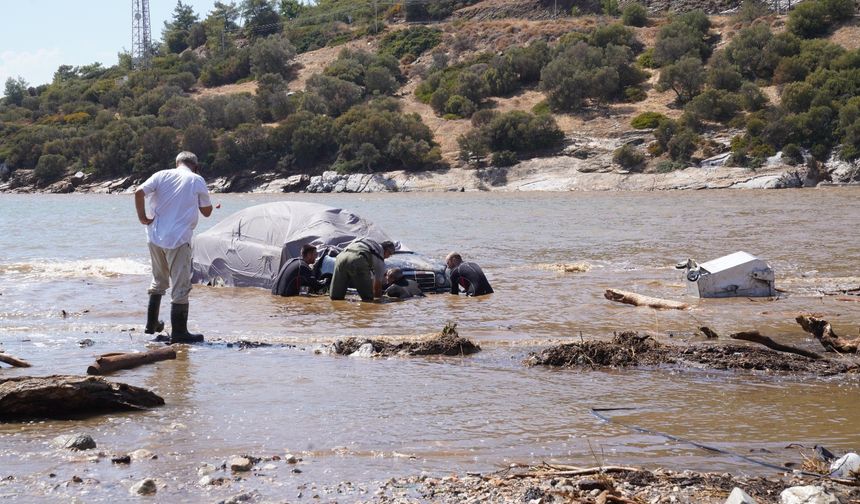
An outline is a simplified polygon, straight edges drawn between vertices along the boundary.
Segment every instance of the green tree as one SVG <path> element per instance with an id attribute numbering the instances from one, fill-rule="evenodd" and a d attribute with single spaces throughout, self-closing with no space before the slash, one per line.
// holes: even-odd
<path id="1" fill-rule="evenodd" d="M 34 176 L 38 184 L 43 186 L 52 183 L 61 177 L 64 173 L 69 165 L 68 161 L 63 155 L 48 154 L 40 156 L 34 171 Z"/>
<path id="2" fill-rule="evenodd" d="M 278 10 L 280 15 L 288 19 L 295 19 L 302 13 L 303 9 L 303 5 L 297 0 L 278 0 Z"/>
<path id="3" fill-rule="evenodd" d="M 635 1 L 634 2 L 628 3 L 623 10 L 622 15 L 622 20 L 623 24 L 628 26 L 643 27 L 647 24 L 647 9 L 641 4 Z"/>
<path id="4" fill-rule="evenodd" d="M 658 85 L 663 90 L 670 89 L 675 92 L 680 103 L 685 103 L 691 100 L 701 91 L 706 79 L 706 76 L 700 59 L 695 56 L 685 56 L 677 63 L 668 65 L 661 70 Z"/>
<path id="5" fill-rule="evenodd" d="M 24 97 L 28 95 L 28 83 L 20 76 L 16 78 L 8 77 L 5 83 L 5 90 L 4 94 L 6 103 L 19 106 L 22 104 Z"/>
<path id="6" fill-rule="evenodd" d="M 280 17 L 275 8 L 272 0 L 243 0 L 241 4 L 241 12 L 245 22 L 244 29 L 247 35 L 253 38 L 260 37 L 264 37 L 281 32 L 281 26 Z"/>
<path id="7" fill-rule="evenodd" d="M 178 0 L 172 16 L 172 21 L 164 21 L 163 40 L 170 53 L 179 53 L 189 47 L 189 35 L 193 25 L 199 21 L 198 17 L 194 12 L 192 5 L 183 4 L 181 0 Z"/>

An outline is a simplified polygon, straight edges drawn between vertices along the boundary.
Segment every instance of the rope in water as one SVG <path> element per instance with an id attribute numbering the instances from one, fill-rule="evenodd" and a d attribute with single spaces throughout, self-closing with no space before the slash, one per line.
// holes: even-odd
<path id="1" fill-rule="evenodd" d="M 755 459 L 750 457 L 726 450 L 718 448 L 669 434 L 637 426 L 614 421 L 608 416 L 603 414 L 603 412 L 626 410 L 634 410 L 639 408 L 625 407 L 617 408 L 590 408 L 590 412 L 597 418 L 607 423 L 613 423 L 631 430 L 647 434 L 659 436 L 677 442 L 691 445 L 700 448 L 704 450 L 737 458 L 753 464 L 784 472 L 791 470 L 785 467 Z M 823 478 L 824 476 L 820 474 L 800 470 L 792 471 L 807 477 Z"/>

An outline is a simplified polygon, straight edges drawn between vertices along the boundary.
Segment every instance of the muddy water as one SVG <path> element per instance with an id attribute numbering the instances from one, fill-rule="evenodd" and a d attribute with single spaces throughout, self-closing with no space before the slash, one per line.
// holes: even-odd
<path id="1" fill-rule="evenodd" d="M 152 388 L 166 398 L 167 406 L 149 412 L 110 415 L 84 420 L 0 425 L 0 496 L 97 502 L 125 496 L 132 483 L 147 476 L 160 479 L 162 498 L 188 501 L 211 500 L 253 488 L 270 498 L 332 497 L 313 487 L 348 480 L 362 484 L 396 475 L 494 470 L 513 462 L 536 463 L 547 459 L 578 465 L 623 464 L 767 474 L 773 471 L 749 462 L 626 428 L 632 424 L 778 464 L 801 459 L 789 443 L 822 444 L 836 451 L 860 450 L 860 387 L 854 380 L 740 375 L 710 371 L 589 371 L 526 369 L 520 363 L 529 351 L 557 342 L 610 337 L 614 331 L 633 329 L 665 332 L 678 342 L 700 341 L 694 330 L 704 324 L 723 334 L 753 328 L 792 344 L 816 348 L 792 320 L 798 311 L 815 311 L 833 322 L 837 331 L 855 335 L 860 324 L 860 303 L 820 296 L 819 292 L 860 286 L 859 189 L 833 189 L 799 191 L 655 193 L 306 195 L 288 197 L 351 208 L 415 250 L 438 258 L 455 249 L 483 266 L 497 294 L 477 299 L 440 295 L 399 303 L 330 302 L 327 298 L 281 299 L 261 290 L 194 287 L 190 325 L 212 339 L 281 342 L 292 346 L 239 350 L 216 344 L 180 351 L 179 359 L 114 374 L 116 380 Z M 83 373 L 95 354 L 144 348 L 142 329 L 149 272 L 143 230 L 135 220 L 131 196 L 1 196 L 0 205 L 0 346 L 34 364 L 31 370 L 2 369 L 1 375 Z M 689 257 L 704 261 L 740 249 L 769 259 L 785 292 L 778 300 L 694 300 L 690 312 L 660 312 L 610 303 L 601 296 L 605 288 L 620 288 L 660 297 L 684 299 L 682 277 L 672 265 Z M 447 321 L 457 321 L 461 334 L 479 343 L 485 351 L 468 358 L 366 360 L 314 354 L 314 349 L 341 336 L 412 336 L 439 330 Z M 201 463 L 219 465 L 231 455 L 282 456 L 289 451 L 302 458 L 299 474 L 281 461 L 227 487 L 199 488 L 197 469 Z M 88 460 L 92 453 L 65 453 L 49 446 L 55 435 L 80 431 L 90 433 L 108 456 L 145 448 L 159 457 L 122 466 Z M 223 207 L 199 226 L 203 230 L 232 211 L 285 197 L 266 195 L 215 195 Z M 606 424 L 591 414 L 590 408 L 633 408 L 610 413 L 615 423 Z M 551 267 L 557 263 L 587 263 L 588 272 L 562 273 Z M 95 346 L 79 348 L 78 340 L 93 339 Z M 76 474 L 84 483 L 68 483 Z"/>

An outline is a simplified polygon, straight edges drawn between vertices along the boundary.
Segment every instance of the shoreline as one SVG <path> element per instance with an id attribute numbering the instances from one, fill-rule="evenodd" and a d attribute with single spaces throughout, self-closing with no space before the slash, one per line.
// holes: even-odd
<path id="1" fill-rule="evenodd" d="M 363 193 L 386 192 L 555 192 L 662 191 L 685 190 L 809 188 L 829 186 L 860 186 L 860 180 L 855 180 L 855 171 L 860 171 L 860 167 L 847 163 L 822 175 L 812 172 L 806 167 L 777 164 L 754 170 L 736 167 L 691 167 L 666 173 L 635 173 L 606 166 L 600 169 L 582 166 L 578 159 L 571 157 L 552 157 L 527 160 L 510 167 L 450 168 L 445 170 L 416 172 L 398 171 L 343 175 L 328 170 L 319 175 L 301 174 L 286 176 L 273 172 L 244 172 L 228 177 L 209 178 L 207 184 L 213 193 Z M 35 194 L 61 194 L 74 193 L 107 194 L 132 192 L 143 179 L 131 176 L 102 180 L 91 180 L 81 172 L 46 187 L 38 188 L 30 182 L 32 175 L 29 170 L 20 170 L 19 175 L 0 185 L 0 193 Z"/>

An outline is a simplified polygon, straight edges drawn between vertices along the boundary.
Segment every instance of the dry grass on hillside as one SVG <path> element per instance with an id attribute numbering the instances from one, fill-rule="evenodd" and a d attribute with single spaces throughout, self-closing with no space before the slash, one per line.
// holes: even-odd
<path id="1" fill-rule="evenodd" d="M 304 90 L 307 81 L 313 74 L 322 73 L 325 68 L 336 59 L 339 53 L 344 49 L 356 50 L 361 49 L 370 52 L 375 52 L 378 44 L 376 39 L 359 39 L 338 46 L 322 48 L 297 55 L 295 61 L 297 69 L 295 78 L 289 82 L 289 89 L 292 91 L 299 91 Z"/>
<path id="2" fill-rule="evenodd" d="M 841 45 L 849 50 L 855 50 L 860 48 L 860 19 L 855 18 L 855 19 L 847 23 L 835 31 L 828 39 L 832 42 Z"/>
<path id="3" fill-rule="evenodd" d="M 193 92 L 192 97 L 196 99 L 213 96 L 245 93 L 256 94 L 257 85 L 256 81 L 251 81 L 238 84 L 229 84 L 215 87 L 198 89 Z"/>

